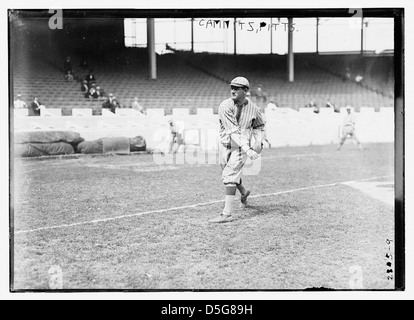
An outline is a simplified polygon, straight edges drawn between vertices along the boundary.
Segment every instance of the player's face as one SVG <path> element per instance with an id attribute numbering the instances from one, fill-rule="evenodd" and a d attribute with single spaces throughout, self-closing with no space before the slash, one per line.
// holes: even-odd
<path id="1" fill-rule="evenodd" d="M 246 97 L 246 91 L 244 88 L 233 86 L 231 86 L 231 98 L 235 101 L 243 101 Z"/>

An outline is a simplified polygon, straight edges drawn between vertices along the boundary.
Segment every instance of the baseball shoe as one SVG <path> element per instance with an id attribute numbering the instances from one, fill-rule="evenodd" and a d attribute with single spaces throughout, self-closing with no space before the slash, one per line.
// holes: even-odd
<path id="1" fill-rule="evenodd" d="M 243 207 L 247 207 L 247 199 L 250 194 L 250 190 L 246 190 L 246 193 L 243 195 L 241 195 L 241 206 Z"/>
<path id="2" fill-rule="evenodd" d="M 230 222 L 234 221 L 234 219 L 231 215 L 223 214 L 223 213 L 219 216 L 208 221 L 211 223 L 223 223 Z"/>

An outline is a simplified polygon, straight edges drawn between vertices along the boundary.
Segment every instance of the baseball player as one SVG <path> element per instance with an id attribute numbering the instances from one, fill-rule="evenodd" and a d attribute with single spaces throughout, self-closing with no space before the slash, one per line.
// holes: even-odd
<path id="1" fill-rule="evenodd" d="M 225 205 L 222 213 L 215 218 L 208 221 L 212 223 L 221 223 L 233 221 L 232 213 L 233 209 L 233 202 L 238 189 L 241 195 L 241 205 L 247 206 L 247 199 L 251 192 L 246 189 L 242 182 L 242 172 L 248 156 L 252 160 L 257 159 L 263 148 L 262 139 L 265 123 L 259 108 L 246 97 L 250 87 L 249 81 L 243 77 L 236 77 L 230 82 L 231 92 L 231 97 L 223 101 L 220 105 L 218 110 L 220 126 L 219 132 L 220 138 L 220 162 L 222 169 L 222 179 L 225 186 L 226 195 L 225 200 Z M 254 145 L 250 148 L 252 136 L 255 140 Z"/>
<path id="2" fill-rule="evenodd" d="M 171 153 L 177 153 L 179 145 L 178 141 L 179 137 L 179 134 L 176 126 L 173 120 L 169 118 L 168 122 L 171 135 L 171 139 L 169 144 L 169 148 L 168 152 Z"/>
<path id="3" fill-rule="evenodd" d="M 355 116 L 352 112 L 351 110 L 351 106 L 347 105 L 346 108 L 347 113 L 343 121 L 342 136 L 340 142 L 340 144 L 337 149 L 339 151 L 344 143 L 348 136 L 352 138 L 357 143 L 360 150 L 364 150 L 360 141 L 357 137 L 355 131 L 355 122 L 356 124 Z"/>

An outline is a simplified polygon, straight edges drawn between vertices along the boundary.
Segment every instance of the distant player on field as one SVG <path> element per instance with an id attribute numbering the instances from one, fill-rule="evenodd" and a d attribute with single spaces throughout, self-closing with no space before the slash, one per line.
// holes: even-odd
<path id="1" fill-rule="evenodd" d="M 220 126 L 219 132 L 220 136 L 220 162 L 222 169 L 222 179 L 226 189 L 225 206 L 222 213 L 217 217 L 209 221 L 212 223 L 221 223 L 233 221 L 232 213 L 233 209 L 233 203 L 237 189 L 240 192 L 242 205 L 246 205 L 250 191 L 246 189 L 242 183 L 242 171 L 248 157 L 253 160 L 257 159 L 262 150 L 262 137 L 265 123 L 259 108 L 246 98 L 250 85 L 247 79 L 243 77 L 237 77 L 230 82 L 231 90 L 231 98 L 226 99 L 220 104 L 218 112 L 219 116 Z M 254 145 L 250 148 L 250 141 L 253 135 L 255 139 Z"/>
<path id="2" fill-rule="evenodd" d="M 169 144 L 169 148 L 168 152 L 171 153 L 175 153 L 178 151 L 179 143 L 178 145 L 179 134 L 177 128 L 172 119 L 169 119 L 168 121 L 171 135 L 171 139 Z"/>
<path id="3" fill-rule="evenodd" d="M 356 122 L 355 115 L 352 113 L 351 106 L 347 105 L 346 108 L 347 113 L 343 121 L 342 136 L 340 141 L 340 145 L 338 146 L 337 150 L 340 150 L 342 146 L 348 137 L 352 138 L 357 143 L 360 150 L 364 150 L 360 141 L 357 137 L 355 131 L 355 124 Z"/>

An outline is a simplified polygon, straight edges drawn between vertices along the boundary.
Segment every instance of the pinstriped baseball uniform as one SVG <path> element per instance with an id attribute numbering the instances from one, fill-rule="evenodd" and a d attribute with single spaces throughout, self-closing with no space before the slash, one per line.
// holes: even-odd
<path id="1" fill-rule="evenodd" d="M 249 147 L 252 135 L 261 135 L 264 129 L 265 122 L 259 108 L 253 103 L 247 99 L 243 105 L 238 106 L 230 97 L 221 103 L 218 110 L 220 125 L 219 131 L 221 147 L 220 163 L 223 169 L 222 178 L 224 184 L 240 184 L 243 167 L 247 159 L 247 154 L 239 148 L 247 144 Z M 239 119 L 237 121 L 236 115 Z M 240 110 L 238 115 L 238 109 Z"/>

